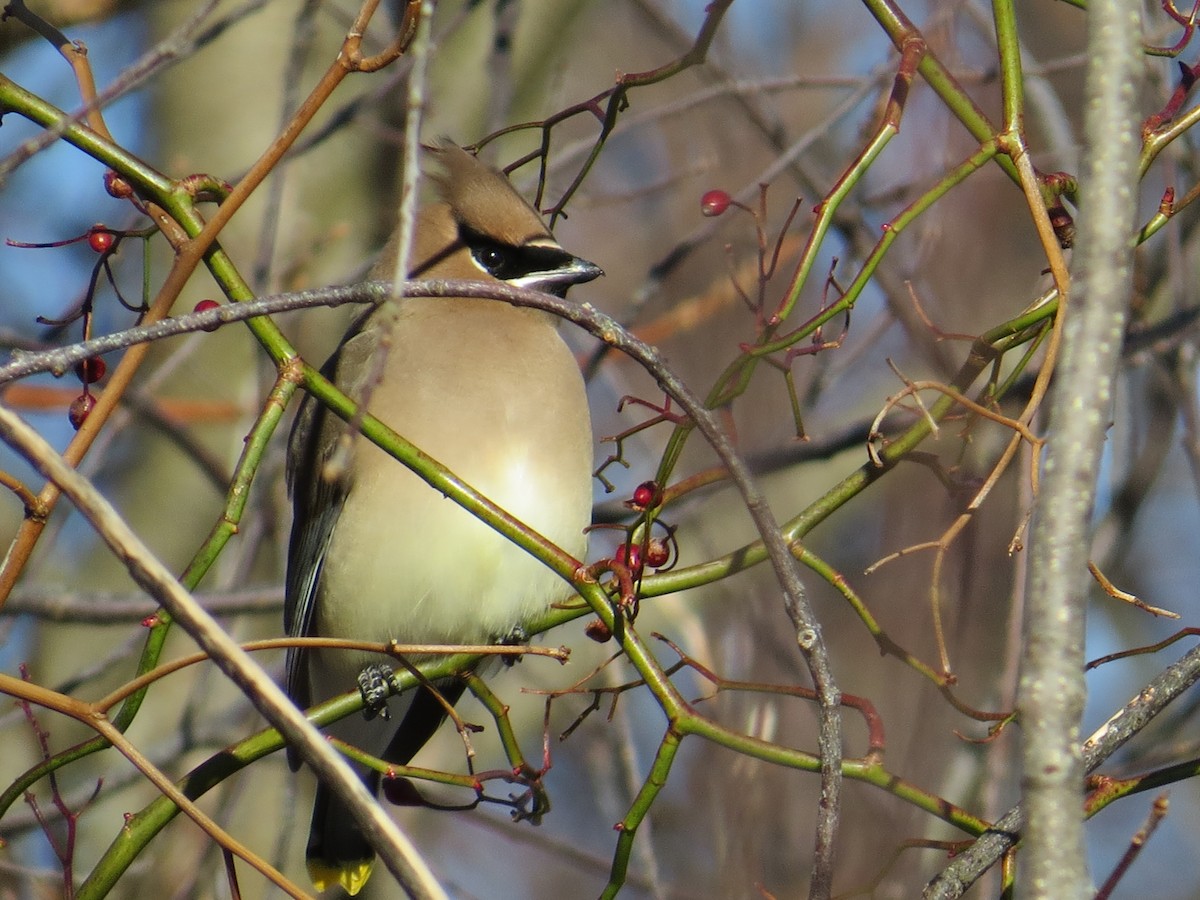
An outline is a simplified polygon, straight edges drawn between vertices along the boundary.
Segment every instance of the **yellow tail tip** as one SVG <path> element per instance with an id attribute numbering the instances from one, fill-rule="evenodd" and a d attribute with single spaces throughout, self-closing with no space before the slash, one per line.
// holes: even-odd
<path id="1" fill-rule="evenodd" d="M 371 875 L 374 860 L 358 861 L 338 864 L 310 858 L 307 862 L 308 873 L 313 884 L 318 892 L 324 892 L 331 884 L 338 884 L 351 896 L 357 895 Z"/>

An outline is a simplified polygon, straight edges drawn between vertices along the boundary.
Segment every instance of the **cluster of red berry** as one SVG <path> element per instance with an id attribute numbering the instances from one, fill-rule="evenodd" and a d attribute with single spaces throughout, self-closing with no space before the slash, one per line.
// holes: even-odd
<path id="1" fill-rule="evenodd" d="M 67 415 L 71 424 L 78 431 L 96 404 L 96 399 L 89 387 L 104 378 L 107 368 L 105 361 L 98 356 L 82 360 L 75 365 L 74 372 L 84 387 L 81 393 L 70 405 Z M 113 230 L 101 223 L 93 225 L 83 236 L 72 240 L 85 239 L 91 249 L 102 256 L 113 253 L 120 238 L 125 234 Z M 218 303 L 210 298 L 198 302 L 195 307 L 196 313 L 218 307 Z M 219 326 L 215 324 L 211 326 L 205 326 L 204 331 L 214 331 Z"/>
<path id="2" fill-rule="evenodd" d="M 669 561 L 671 553 L 668 538 L 651 537 L 643 541 L 635 542 L 623 542 L 616 549 L 613 559 L 628 568 L 635 578 L 640 577 L 645 565 L 656 569 L 665 566 Z M 663 498 L 662 490 L 656 481 L 647 481 L 639 484 L 625 505 L 639 513 L 660 505 Z"/>
<path id="3" fill-rule="evenodd" d="M 96 400 L 90 391 L 90 386 L 100 381 L 106 375 L 107 365 L 101 357 L 93 357 L 79 361 L 74 368 L 74 373 L 83 386 L 82 393 L 69 405 L 68 418 L 74 429 L 78 430 L 82 425 L 96 404 Z M 86 239 L 90 248 L 98 254 L 107 254 L 113 251 L 117 241 L 117 234 L 101 223 L 92 226 L 86 233 Z"/>

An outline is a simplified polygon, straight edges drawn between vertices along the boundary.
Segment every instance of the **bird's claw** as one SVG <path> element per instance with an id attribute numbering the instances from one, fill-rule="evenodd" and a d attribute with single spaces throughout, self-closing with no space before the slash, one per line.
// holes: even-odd
<path id="1" fill-rule="evenodd" d="M 386 721 L 390 719 L 387 702 L 394 686 L 394 671 L 384 664 L 372 664 L 365 667 L 358 675 L 357 682 L 364 704 L 364 718 L 369 721 L 380 715 Z"/>

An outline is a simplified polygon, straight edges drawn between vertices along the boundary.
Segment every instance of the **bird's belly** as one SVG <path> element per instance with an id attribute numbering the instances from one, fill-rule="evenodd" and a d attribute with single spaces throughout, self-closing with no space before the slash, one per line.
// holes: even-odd
<path id="1" fill-rule="evenodd" d="M 320 635 L 405 643 L 489 643 L 507 635 L 571 593 L 571 586 L 546 566 L 365 441 L 356 452 L 379 455 L 374 465 L 362 466 L 335 528 L 322 573 L 315 631 Z M 466 460 L 456 473 L 506 511 L 575 556 L 582 557 L 586 544 L 584 530 L 590 519 L 590 454 L 575 461 L 541 459 L 535 442 L 530 442 L 527 454 L 514 453 L 499 461 Z M 338 651 L 334 660 L 329 653 L 321 664 L 338 670 L 337 682 L 349 686 L 370 655 Z"/>

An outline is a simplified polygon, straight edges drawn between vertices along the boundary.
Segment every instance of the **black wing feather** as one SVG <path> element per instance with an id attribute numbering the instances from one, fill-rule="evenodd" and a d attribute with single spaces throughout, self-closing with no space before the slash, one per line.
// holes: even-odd
<path id="1" fill-rule="evenodd" d="M 287 479 L 293 502 L 294 512 L 285 585 L 284 627 L 288 637 L 308 637 L 314 634 L 314 614 L 325 556 L 350 488 L 347 482 L 324 477 L 325 464 L 336 443 L 327 432 L 340 426 L 340 421 L 311 395 L 305 395 L 289 436 Z M 284 687 L 290 698 L 303 710 L 311 706 L 312 699 L 307 667 L 307 651 L 303 648 L 289 648 L 286 655 Z M 335 378 L 341 355 L 340 349 L 322 367 L 322 374 L 331 380 Z M 288 759 L 293 771 L 299 767 L 299 759 L 289 750 Z M 361 320 L 351 328 L 351 334 L 361 326 Z"/>

